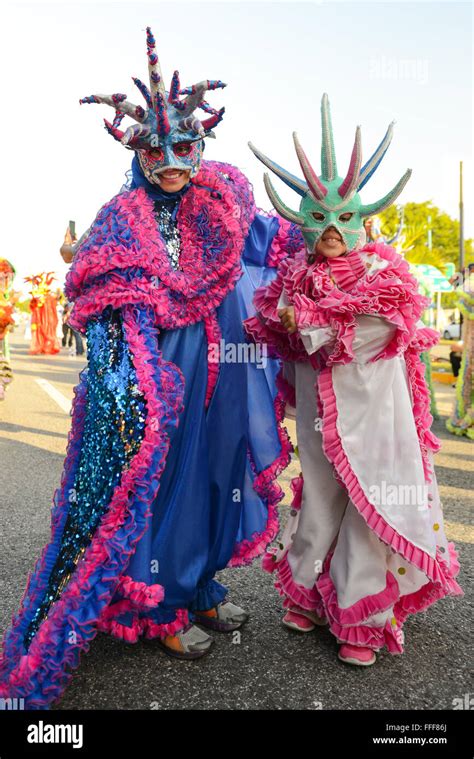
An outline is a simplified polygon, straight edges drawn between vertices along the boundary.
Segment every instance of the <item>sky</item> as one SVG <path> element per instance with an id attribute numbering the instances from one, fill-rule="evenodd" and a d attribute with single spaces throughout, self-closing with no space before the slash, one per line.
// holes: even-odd
<path id="1" fill-rule="evenodd" d="M 11 260 L 17 269 L 16 289 L 22 289 L 22 278 L 42 270 L 55 270 L 61 282 L 67 270 L 58 253 L 69 219 L 74 219 L 79 235 L 90 225 L 100 207 L 120 189 L 132 155 L 104 131 L 102 119 L 111 117 L 113 110 L 103 105 L 79 105 L 79 98 L 96 93 L 125 92 L 135 104 L 142 101 L 130 78 L 134 75 L 147 82 L 145 27 L 152 26 L 166 83 L 178 68 L 183 86 L 206 79 L 222 79 L 228 87 L 208 94 L 211 105 L 226 108 L 224 121 L 215 129 L 217 140 L 208 140 L 204 157 L 236 164 L 252 181 L 258 206 L 268 210 L 271 206 L 263 187 L 263 168 L 246 146 L 249 140 L 289 170 L 300 175 L 291 135 L 295 129 L 314 167 L 319 172 L 321 94 L 328 92 L 331 104 L 339 173 L 345 175 L 357 125 L 361 125 L 363 153 L 366 160 L 378 144 L 391 120 L 396 120 L 394 140 L 383 163 L 361 194 L 364 202 L 372 202 L 387 193 L 409 166 L 414 172 L 399 202 L 430 200 L 454 217 L 458 214 L 459 161 L 464 161 L 465 237 L 474 237 L 472 61 L 473 57 L 472 4 L 465 2 L 180 2 L 16 3 L 2 6 L 0 40 L 2 111 L 0 146 L 3 174 L 1 255 Z M 275 179 L 282 198 L 295 208 L 299 197 Z"/>

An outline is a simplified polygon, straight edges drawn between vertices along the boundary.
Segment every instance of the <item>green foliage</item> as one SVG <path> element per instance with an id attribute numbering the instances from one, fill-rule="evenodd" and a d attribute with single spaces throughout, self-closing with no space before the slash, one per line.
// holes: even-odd
<path id="1" fill-rule="evenodd" d="M 404 256 L 412 263 L 423 263 L 432 265 L 444 272 L 444 265 L 449 262 L 454 262 L 457 271 L 459 266 L 459 221 L 451 218 L 448 214 L 433 205 L 431 201 L 420 203 L 408 203 L 403 207 L 404 213 L 404 222 L 402 234 Z M 380 214 L 382 222 L 382 232 L 388 236 L 395 234 L 399 221 L 399 211 L 393 206 Z M 474 262 L 474 248 L 472 239 L 467 239 L 465 243 L 465 266 Z M 431 227 L 431 250 L 428 244 L 428 231 Z"/>

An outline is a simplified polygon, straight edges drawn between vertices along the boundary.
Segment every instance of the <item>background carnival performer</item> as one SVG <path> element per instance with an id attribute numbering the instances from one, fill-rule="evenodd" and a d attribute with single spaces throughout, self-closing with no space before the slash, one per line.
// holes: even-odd
<path id="1" fill-rule="evenodd" d="M 295 410 L 302 476 L 294 481 L 295 498 L 292 512 L 278 548 L 269 550 L 263 567 L 276 574 L 276 587 L 284 599 L 284 624 L 305 633 L 326 622 L 340 644 L 339 658 L 347 663 L 365 666 L 375 663 L 375 652 L 386 646 L 390 654 L 403 653 L 405 619 L 443 597 L 463 593 L 454 579 L 459 569 L 454 546 L 447 542 L 432 457 L 439 443 L 430 430 L 429 396 L 419 355 L 437 341 L 439 335 L 419 321 L 427 302 L 419 293 L 406 261 L 385 243 L 367 243 L 362 220 L 388 207 L 397 198 L 411 175 L 409 169 L 394 188 L 378 202 L 363 204 L 359 193 L 380 164 L 391 140 L 392 125 L 372 157 L 362 166 L 360 127 L 357 131 L 349 168 L 345 178 L 338 176 L 328 98 L 322 97 L 322 175 L 317 177 L 295 133 L 294 143 L 305 181 L 295 177 L 252 147 L 257 157 L 303 198 L 297 213 L 282 203 L 267 174 L 264 181 L 271 200 L 281 215 L 301 227 L 307 250 L 280 264 L 277 278 L 254 296 L 258 314 L 246 322 L 254 341 L 266 341 L 287 364 L 280 378 L 281 394 Z"/>
<path id="2" fill-rule="evenodd" d="M 205 139 L 224 116 L 205 101 L 206 92 L 224 87 L 223 82 L 206 80 L 183 90 L 176 71 L 166 92 L 151 29 L 146 30 L 150 88 L 134 79 L 147 107 L 131 104 L 124 94 L 94 95 L 80 102 L 110 104 L 116 111 L 112 122 L 105 121 L 107 132 L 135 153 L 130 181 L 100 212 L 75 252 L 65 294 L 74 304 L 71 325 L 87 334 L 88 365 L 75 392 L 71 430 L 62 483 L 54 498 L 51 542 L 46 546 L 29 581 L 21 608 L 5 636 L 0 692 L 24 698 L 29 708 L 44 708 L 61 694 L 80 655 L 99 629 L 131 643 L 142 637 L 159 640 L 169 654 L 194 659 L 209 651 L 211 638 L 192 622 L 219 631 L 233 631 L 247 619 L 246 612 L 226 600 L 227 589 L 213 578 L 219 568 L 242 565 L 261 555 L 278 530 L 276 506 L 283 494 L 274 479 L 289 461 L 290 442 L 274 421 L 282 416 L 284 404 L 275 398 L 275 362 L 228 360 L 227 348 L 247 347 L 241 319 L 247 317 L 255 286 L 270 281 L 279 259 L 303 246 L 299 230 L 283 220 L 257 213 L 248 180 L 232 165 L 202 160 Z M 136 122 L 124 132 L 119 128 L 125 114 Z M 208 116 L 201 122 L 194 113 L 198 107 Z"/>
<path id="3" fill-rule="evenodd" d="M 31 300 L 29 305 L 31 313 L 31 342 L 29 353 L 33 355 L 40 354 L 55 354 L 60 351 L 60 347 L 57 332 L 58 327 L 57 298 L 50 287 L 55 279 L 54 272 L 43 272 L 24 279 L 31 284 Z"/>
<path id="4" fill-rule="evenodd" d="M 0 258 L 0 400 L 4 399 L 7 386 L 11 383 L 13 376 L 12 370 L 10 364 L 9 331 L 15 323 L 14 316 L 14 308 L 17 297 L 13 290 L 13 282 L 15 274 L 15 270 L 12 264 L 6 258 Z"/>
<path id="5" fill-rule="evenodd" d="M 468 276 L 463 284 L 464 289 L 459 291 L 459 308 L 463 316 L 462 339 L 462 350 L 460 367 L 456 382 L 456 398 L 452 415 L 447 421 L 446 426 L 451 433 L 458 435 L 464 435 L 474 440 L 474 390 L 473 367 L 474 345 L 474 272 L 468 271 Z"/>

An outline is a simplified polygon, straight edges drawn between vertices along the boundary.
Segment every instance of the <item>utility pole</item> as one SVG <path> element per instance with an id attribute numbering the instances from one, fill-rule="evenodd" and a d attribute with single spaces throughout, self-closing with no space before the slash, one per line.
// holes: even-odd
<path id="1" fill-rule="evenodd" d="M 459 218 L 460 224 L 459 247 L 459 269 L 462 276 L 464 277 L 464 227 L 463 229 L 464 221 L 463 192 L 463 163 L 464 162 L 460 161 L 460 172 L 459 195 Z"/>
<path id="2" fill-rule="evenodd" d="M 459 219 L 460 223 L 459 246 L 459 268 L 461 280 L 460 284 L 462 291 L 466 288 L 464 268 L 464 228 L 463 230 L 464 220 L 463 193 L 463 162 L 460 160 L 459 191 Z M 460 314 L 460 338 L 463 339 L 463 331 L 464 333 L 463 320 L 464 322 L 462 311 Z"/>

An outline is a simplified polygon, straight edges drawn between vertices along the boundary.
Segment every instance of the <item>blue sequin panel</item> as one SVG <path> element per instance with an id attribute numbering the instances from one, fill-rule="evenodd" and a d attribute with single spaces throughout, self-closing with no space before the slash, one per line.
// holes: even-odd
<path id="1" fill-rule="evenodd" d="M 87 388 L 85 424 L 78 468 L 73 488 L 68 493 L 69 509 L 55 563 L 50 574 L 45 594 L 34 615 L 25 636 L 25 646 L 29 645 L 41 622 L 46 619 L 50 608 L 59 597 L 72 576 L 81 557 L 90 544 L 101 518 L 107 510 L 115 488 L 119 485 L 122 474 L 129 466 L 131 460 L 138 450 L 144 435 L 146 415 L 146 403 L 138 387 L 138 381 L 128 346 L 124 336 L 119 312 L 108 309 L 98 318 L 90 321 L 87 328 L 87 338 L 89 362 L 87 373 Z"/>

